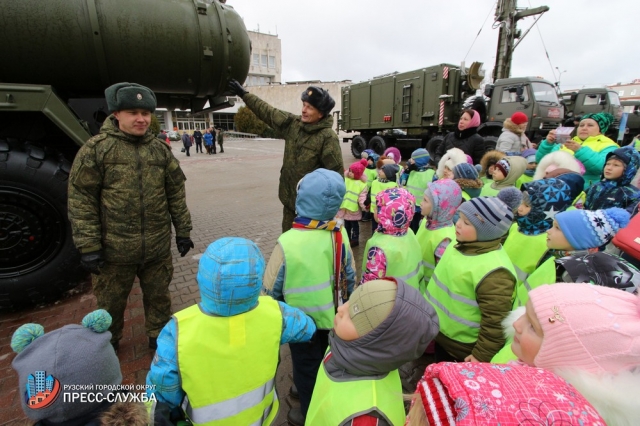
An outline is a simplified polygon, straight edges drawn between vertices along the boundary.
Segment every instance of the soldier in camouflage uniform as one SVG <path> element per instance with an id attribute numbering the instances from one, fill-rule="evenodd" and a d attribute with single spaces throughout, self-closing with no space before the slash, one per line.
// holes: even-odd
<path id="1" fill-rule="evenodd" d="M 232 79 L 229 84 L 229 89 L 233 94 L 241 97 L 247 106 L 260 119 L 285 138 L 285 146 L 283 164 L 281 170 L 279 188 L 279 198 L 283 205 L 283 216 L 282 229 L 283 233 L 292 228 L 292 224 L 295 217 L 295 202 L 297 193 L 296 188 L 299 181 L 307 174 L 319 168 L 324 168 L 335 171 L 342 175 L 344 171 L 341 151 L 338 136 L 332 128 L 333 124 L 333 117 L 329 114 L 336 104 L 327 91 L 319 87 L 311 86 L 302 93 L 302 114 L 299 116 L 274 108 L 256 96 L 246 91 L 238 81 Z"/>
<path id="2" fill-rule="evenodd" d="M 151 114 L 156 108 L 156 98 L 152 91 L 146 87 L 130 83 L 118 83 L 105 90 L 108 107 L 113 114 L 106 119 L 98 135 L 91 138 L 78 152 L 70 173 L 68 212 L 75 245 L 79 249 L 83 266 L 92 274 L 93 288 L 99 308 L 105 308 L 112 316 L 112 343 L 117 350 L 124 323 L 124 312 L 134 279 L 138 276 L 143 294 L 146 332 L 149 338 L 149 347 L 155 349 L 158 334 L 171 317 L 171 300 L 168 288 L 173 274 L 171 249 L 171 223 L 175 226 L 178 251 L 184 256 L 193 246 L 190 236 L 191 220 L 185 197 L 185 176 L 169 145 L 155 137 L 149 130 Z"/>

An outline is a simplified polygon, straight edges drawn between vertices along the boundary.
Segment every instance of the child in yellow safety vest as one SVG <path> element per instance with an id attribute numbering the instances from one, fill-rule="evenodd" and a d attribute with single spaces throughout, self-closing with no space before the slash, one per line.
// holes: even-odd
<path id="1" fill-rule="evenodd" d="M 527 278 L 539 265 L 547 252 L 547 244 L 546 231 L 551 228 L 555 215 L 567 209 L 577 194 L 573 193 L 570 186 L 564 181 L 556 178 L 538 180 L 523 184 L 522 201 L 517 210 L 516 224 L 512 226 L 504 244 L 504 249 L 513 263 L 516 270 L 518 281 L 515 292 L 524 291 L 521 287 Z"/>
<path id="2" fill-rule="evenodd" d="M 500 190 L 509 187 L 514 187 L 518 179 L 523 175 L 527 165 L 527 161 L 525 158 L 518 156 L 507 156 L 498 161 L 493 168 L 493 181 L 485 183 L 481 191 L 482 196 L 496 196 Z"/>
<path id="3" fill-rule="evenodd" d="M 251 241 L 242 238 L 232 237 L 218 240 L 209 245 L 199 262 L 197 278 L 201 301 L 197 304 L 177 312 L 162 330 L 158 339 L 158 347 L 146 379 L 148 396 L 154 395 L 159 404 L 174 413 L 183 411 L 190 424 L 254 424 L 271 425 L 277 414 L 279 405 L 274 384 L 279 358 L 280 345 L 287 343 L 308 342 L 317 330 L 314 321 L 300 310 L 261 294 L 264 260 L 258 247 Z"/>
<path id="4" fill-rule="evenodd" d="M 400 186 L 405 188 L 415 197 L 416 201 L 415 213 L 410 226 L 414 233 L 418 233 L 421 217 L 421 207 L 423 194 L 426 189 L 429 182 L 433 181 L 435 170 L 429 166 L 430 158 L 428 151 L 422 148 L 414 150 L 411 157 L 407 162 L 407 166 L 403 171 L 400 181 Z"/>
<path id="5" fill-rule="evenodd" d="M 390 426 L 403 425 L 405 416 L 399 367 L 419 357 L 438 332 L 438 319 L 433 309 L 419 292 L 400 280 L 395 279 L 372 280 L 356 289 L 349 300 L 338 309 L 333 328 L 329 336 L 329 348 L 320 367 L 306 421 L 306 425 L 321 426 L 343 426 L 366 425 Z"/>
<path id="6" fill-rule="evenodd" d="M 367 187 L 369 192 L 371 191 L 372 183 L 378 178 L 377 162 L 379 159 L 379 155 L 374 151 L 370 149 L 367 149 L 362 152 L 361 157 L 367 161 L 367 164 L 364 173 L 367 177 Z M 362 218 L 361 222 L 367 222 L 372 220 L 373 215 L 370 211 L 370 196 L 368 193 L 365 203 L 366 208 L 363 212 Z"/>
<path id="7" fill-rule="evenodd" d="M 423 218 L 416 236 L 422 250 L 423 282 L 428 283 L 436 266 L 450 243 L 455 240 L 455 226 L 453 220 L 455 213 L 462 201 L 461 190 L 458 184 L 450 179 L 438 179 L 437 181 L 429 183 L 422 200 L 421 211 Z"/>
<path id="8" fill-rule="evenodd" d="M 486 152 L 483 156 L 480 162 L 481 168 L 479 176 L 483 183 L 484 184 L 493 182 L 493 171 L 497 162 L 507 155 L 503 152 L 495 150 L 491 150 Z"/>
<path id="9" fill-rule="evenodd" d="M 513 221 L 512 209 L 497 197 L 478 197 L 465 202 L 458 208 L 459 218 L 456 224 L 455 238 L 458 244 L 448 246 L 436 267 L 426 289 L 425 297 L 435 308 L 440 320 L 440 331 L 436 339 L 435 355 L 437 361 L 477 361 L 488 362 L 504 345 L 501 322 L 511 310 L 516 274 L 512 264 L 500 243 Z"/>
<path id="10" fill-rule="evenodd" d="M 523 282 L 518 285 L 514 307 L 523 307 L 529 299 L 529 292 L 542 285 L 560 282 L 582 282 L 624 290 L 636 294 L 640 281 L 640 272 L 632 265 L 618 256 L 605 252 L 599 252 L 597 248 L 608 243 L 619 229 L 623 228 L 628 224 L 630 215 L 624 209 L 612 208 L 598 211 L 574 210 L 562 212 L 556 215 L 552 225 L 543 235 L 549 251 L 541 264 Z M 511 340 L 508 340 L 502 350 L 492 359 L 491 363 L 504 363 L 517 359 L 511 350 Z M 514 321 L 508 320 L 509 325 Z"/>
<path id="11" fill-rule="evenodd" d="M 362 218 L 362 211 L 366 210 L 365 203 L 368 194 L 367 177 L 364 173 L 367 162 L 364 158 L 352 164 L 344 173 L 346 191 L 340 209 L 335 217 L 344 220 L 345 228 L 352 248 L 359 245 L 359 234 L 360 236 L 359 222 Z"/>
<path id="12" fill-rule="evenodd" d="M 415 198 L 404 188 L 390 188 L 379 193 L 376 198 L 377 202 L 377 217 L 379 221 L 378 228 L 367 242 L 363 258 L 362 275 L 361 283 L 390 276 L 402 279 L 415 288 L 423 291 L 424 287 L 422 280 L 422 258 L 420 246 L 414 232 L 408 229 L 415 210 Z"/>
<path id="13" fill-rule="evenodd" d="M 372 224 L 372 233 L 376 230 L 378 226 L 377 210 L 376 203 L 376 197 L 378 193 L 386 189 L 398 187 L 397 178 L 400 169 L 398 165 L 392 163 L 392 160 L 385 160 L 391 163 L 384 163 L 385 159 L 378 160 L 378 178 L 372 184 L 370 192 L 370 211 L 373 215 L 374 220 Z"/>

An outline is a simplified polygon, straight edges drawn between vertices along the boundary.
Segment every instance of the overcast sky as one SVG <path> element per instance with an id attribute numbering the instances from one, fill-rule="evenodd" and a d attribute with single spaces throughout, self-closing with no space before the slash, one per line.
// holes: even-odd
<path id="1" fill-rule="evenodd" d="M 499 30 L 493 28 L 496 0 L 400 0 L 392 1 L 370 0 L 284 0 L 276 1 L 254 0 L 227 0 L 244 19 L 247 30 L 279 35 L 282 43 L 282 81 L 316 80 L 329 81 L 351 80 L 357 82 L 394 71 L 404 72 L 441 63 L 460 64 L 463 59 L 468 67 L 473 61 L 484 62 L 487 78 L 492 74 Z M 511 76 L 541 76 L 553 82 L 558 80 L 558 71 L 563 71 L 559 81 L 563 90 L 581 87 L 630 82 L 640 76 L 640 51 L 638 47 L 638 19 L 640 15 L 640 0 L 519 0 L 518 7 L 524 8 L 546 5 L 550 7 L 516 49 L 513 59 Z M 524 32 L 535 20 L 530 17 L 519 21 L 518 28 Z M 551 62 L 546 58 L 545 45 Z"/>

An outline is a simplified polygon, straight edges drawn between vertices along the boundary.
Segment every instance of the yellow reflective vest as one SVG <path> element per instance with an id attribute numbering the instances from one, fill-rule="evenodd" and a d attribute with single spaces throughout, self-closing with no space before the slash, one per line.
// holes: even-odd
<path id="1" fill-rule="evenodd" d="M 375 168 L 373 169 L 365 168 L 364 174 L 367 176 L 367 187 L 370 189 L 374 181 L 377 180 L 378 174 L 377 169 Z"/>
<path id="2" fill-rule="evenodd" d="M 333 295 L 335 275 L 334 268 L 334 232 L 325 230 L 301 229 L 294 228 L 281 235 L 278 241 L 282 248 L 284 254 L 285 270 L 285 278 L 283 286 L 283 294 L 285 302 L 291 306 L 298 308 L 314 319 L 318 329 L 332 329 L 335 312 Z M 341 229 L 343 241 L 348 243 L 348 237 L 344 228 Z"/>
<path id="3" fill-rule="evenodd" d="M 198 305 L 194 305 L 175 314 L 177 329 L 176 345 L 178 365 L 182 388 L 187 394 L 185 412 L 194 425 L 270 425 L 276 416 L 279 404 L 275 392 L 275 380 L 282 329 L 282 314 L 278 303 L 270 297 L 262 296 L 255 308 L 242 314 L 228 317 L 213 316 L 203 313 Z"/>
<path id="4" fill-rule="evenodd" d="M 360 210 L 360 207 L 358 203 L 358 199 L 364 188 L 368 185 L 362 181 L 349 178 L 345 178 L 345 182 L 346 190 L 340 209 L 345 209 L 352 212 L 356 212 Z"/>
<path id="5" fill-rule="evenodd" d="M 423 283 L 428 283 L 432 275 L 436 265 L 435 260 L 435 251 L 438 246 L 444 239 L 449 238 L 452 245 L 456 245 L 455 236 L 455 226 L 453 225 L 433 230 L 426 229 L 426 218 L 421 221 L 419 230 L 416 236 L 421 248 L 422 254 L 423 276 Z"/>
<path id="6" fill-rule="evenodd" d="M 533 236 L 523 234 L 518 229 L 517 224 L 513 224 L 504 245 L 504 249 L 512 262 L 517 274 L 516 293 L 525 292 L 524 283 L 532 272 L 533 273 L 541 260 L 548 250 L 546 242 L 548 234 L 544 233 Z M 520 306 L 518 296 L 514 302 L 514 307 Z"/>
<path id="7" fill-rule="evenodd" d="M 445 251 L 428 284 L 425 297 L 434 307 L 438 315 L 441 333 L 450 339 L 464 343 L 473 343 L 477 341 L 481 325 L 481 313 L 476 298 L 476 289 L 478 285 L 487 275 L 496 270 L 505 268 L 516 278 L 516 274 L 512 264 L 503 248 L 476 255 L 465 255 L 450 244 Z"/>
<path id="8" fill-rule="evenodd" d="M 389 181 L 387 182 L 381 182 L 377 180 L 372 183 L 370 197 L 371 201 L 370 208 L 370 212 L 377 213 L 377 209 L 376 208 L 377 204 L 376 199 L 376 195 L 380 192 L 386 189 L 398 187 L 397 183 Z"/>
<path id="9" fill-rule="evenodd" d="M 422 171 L 418 171 L 414 170 L 410 172 L 405 188 L 415 197 L 416 201 L 416 206 L 420 206 L 423 199 L 424 193 L 427 187 L 428 183 L 432 181 L 436 170 L 430 169 Z"/>
<path id="10" fill-rule="evenodd" d="M 386 260 L 386 276 L 401 279 L 414 288 L 420 291 L 424 295 L 423 273 L 421 248 L 415 235 L 410 229 L 406 234 L 402 236 L 389 235 L 375 232 L 367 242 L 363 258 L 363 272 L 366 267 L 367 259 L 367 253 L 371 247 L 379 247 L 383 250 Z"/>
<path id="11" fill-rule="evenodd" d="M 348 381 L 336 381 L 327 373 L 323 362 L 317 376 L 313 394 L 307 414 L 305 425 L 315 426 L 317 425 L 336 426 L 359 416 L 375 410 L 384 417 L 387 423 L 394 425 L 404 425 L 405 415 L 402 394 L 402 387 L 398 371 L 392 371 L 382 378 L 378 379 L 368 379 Z M 331 356 L 331 351 L 324 357 Z"/>

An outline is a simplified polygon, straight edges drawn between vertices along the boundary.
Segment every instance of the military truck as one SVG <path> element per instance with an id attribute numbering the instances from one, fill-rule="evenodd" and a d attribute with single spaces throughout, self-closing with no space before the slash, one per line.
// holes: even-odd
<path id="1" fill-rule="evenodd" d="M 156 91 L 158 107 L 188 109 L 198 112 L 207 106 L 213 110 L 231 105 L 223 95 L 229 79 L 245 80 L 248 73 L 251 47 L 243 21 L 233 8 L 214 0 L 54 0 L 48 1 L 22 0 L 3 3 L 0 54 L 5 60 L 0 70 L 0 308 L 13 308 L 23 305 L 43 302 L 74 286 L 87 276 L 79 265 L 79 255 L 73 244 L 70 225 L 67 216 L 67 189 L 70 166 L 80 146 L 98 131 L 108 112 L 104 98 L 104 88 L 121 81 L 141 83 Z"/>
<path id="2" fill-rule="evenodd" d="M 627 119 L 624 137 L 623 141 L 623 145 L 626 145 L 632 142 L 632 141 L 636 136 L 640 135 L 640 100 L 626 100 L 621 102 L 621 104 L 625 113 L 627 113 Z"/>
<path id="3" fill-rule="evenodd" d="M 475 62 L 467 69 L 464 65 L 440 64 L 404 73 L 394 73 L 374 78 L 370 81 L 342 87 L 342 118 L 338 112 L 338 129 L 347 132 L 360 131 L 358 136 L 343 138 L 344 143 L 351 141 L 351 152 L 357 159 L 366 147 L 381 153 L 388 146 L 397 146 L 401 148 L 434 147 L 442 141 L 445 133 L 455 129 L 463 107 L 473 106 L 469 99 L 480 89 L 484 76 L 481 63 Z M 561 123 L 564 115 L 564 110 L 558 99 L 555 87 L 548 81 L 535 77 L 509 78 L 514 50 L 531 28 L 522 33 L 517 27 L 518 21 L 526 17 L 539 15 L 533 24 L 549 9 L 546 5 L 532 8 L 517 8 L 517 0 L 497 0 L 493 28 L 499 27 L 496 61 L 493 71 L 494 84 L 486 85 L 484 95 L 490 101 L 477 132 L 485 138 L 485 149 L 493 149 L 501 132 L 503 121 L 519 110 L 529 117 L 527 135 L 532 140 L 537 140 Z M 484 97 L 476 97 L 475 102 L 484 101 Z"/>
<path id="4" fill-rule="evenodd" d="M 475 62 L 470 68 L 448 64 L 441 64 L 412 71 L 382 76 L 363 83 L 352 84 L 342 88 L 342 110 L 338 117 L 339 129 L 348 132 L 359 131 L 359 135 L 343 138 L 343 142 L 351 142 L 351 153 L 358 159 L 363 150 L 369 148 L 381 154 L 388 146 L 414 149 L 442 139 L 444 133 L 455 129 L 465 102 L 476 93 L 484 76 L 481 72 L 481 63 Z M 529 118 L 527 133 L 530 139 L 538 138 L 561 123 L 564 113 L 553 84 L 543 79 L 535 77 L 502 78 L 485 87 L 485 96 L 489 99 L 486 116 L 478 130 L 479 134 L 485 138 L 485 146 L 487 150 L 495 148 L 496 142 L 502 130 L 503 121 L 517 111 L 523 111 Z M 402 132 L 394 131 L 401 128 Z"/>
<path id="5" fill-rule="evenodd" d="M 606 112 L 614 116 L 615 120 L 608 130 L 607 135 L 616 141 L 623 109 L 618 94 L 614 91 L 605 87 L 599 88 L 588 88 L 572 91 L 565 92 L 561 94 L 561 101 L 565 108 L 565 119 L 569 119 L 591 113 Z"/>

